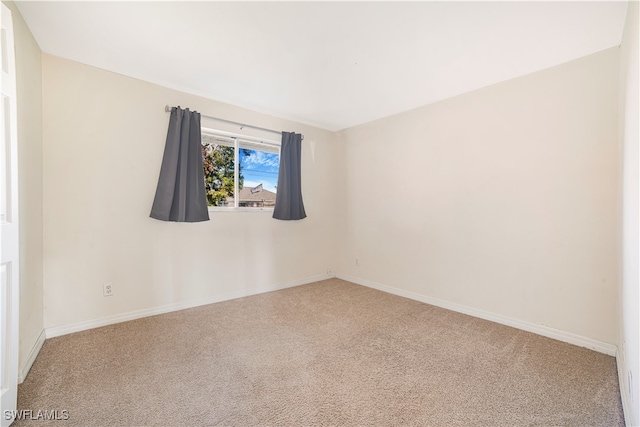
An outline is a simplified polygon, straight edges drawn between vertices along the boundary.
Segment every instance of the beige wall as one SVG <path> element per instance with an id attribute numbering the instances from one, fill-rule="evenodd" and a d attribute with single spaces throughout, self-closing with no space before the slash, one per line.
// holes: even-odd
<path id="1" fill-rule="evenodd" d="M 248 294 L 271 287 L 325 275 L 333 263 L 334 217 L 333 197 L 336 185 L 333 175 L 333 160 L 335 156 L 335 135 L 329 132 L 245 110 L 48 55 L 43 56 L 44 119 L 44 227 L 45 327 L 49 328 L 164 306 Z M 208 115 L 246 122 L 263 127 L 301 132 L 305 135 L 303 150 L 303 195 L 308 217 L 301 221 L 279 221 L 271 218 L 271 213 L 212 212 L 210 222 L 188 224 L 166 223 L 149 218 L 163 152 L 169 116 L 164 110 L 166 104 L 196 110 Z M 113 282 L 115 295 L 103 298 L 102 285 L 106 282 Z"/>
<path id="2" fill-rule="evenodd" d="M 532 324 L 553 328 L 605 343 L 616 344 L 619 271 L 619 151 L 617 142 L 619 49 L 614 48 L 587 57 L 408 112 L 343 131 L 339 137 L 340 156 L 344 156 L 346 192 L 341 202 L 343 249 L 337 266 L 340 274 Z"/>
<path id="3" fill-rule="evenodd" d="M 637 401 L 640 397 L 640 311 L 639 307 L 640 301 L 639 289 L 640 281 L 639 269 L 640 254 L 639 243 L 640 239 L 639 218 L 640 173 L 639 172 L 640 157 L 639 141 L 640 91 L 638 79 L 640 71 L 639 64 L 639 3 L 630 1 L 621 50 L 621 92 L 620 137 L 623 155 L 623 217 L 622 240 L 623 253 L 622 260 L 623 277 L 620 293 L 620 321 L 618 365 L 621 393 L 628 425 L 640 426 L 640 406 Z"/>
<path id="4" fill-rule="evenodd" d="M 43 208 L 42 158 L 42 104 L 41 51 L 13 2 L 4 2 L 12 12 L 14 31 L 17 83 L 18 154 L 19 180 L 20 261 L 20 301 L 19 368 L 23 371 L 34 346 L 43 330 L 43 266 L 42 238 Z"/>

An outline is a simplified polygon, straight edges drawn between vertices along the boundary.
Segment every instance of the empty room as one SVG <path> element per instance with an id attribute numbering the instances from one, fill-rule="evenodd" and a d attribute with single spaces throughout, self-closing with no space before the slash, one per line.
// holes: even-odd
<path id="1" fill-rule="evenodd" d="M 640 426 L 640 344 L 639 5 L 637 1 L 196 2 L 2 1 L 2 121 L 0 365 L 1 425 L 120 426 L 389 426 Z"/>

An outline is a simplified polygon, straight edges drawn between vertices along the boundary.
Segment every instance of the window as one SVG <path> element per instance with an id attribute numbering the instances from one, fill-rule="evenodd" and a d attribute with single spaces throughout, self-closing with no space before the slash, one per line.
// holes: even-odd
<path id="1" fill-rule="evenodd" d="M 203 129 L 202 141 L 203 164 L 205 179 L 205 188 L 209 207 L 228 208 L 243 208 L 274 209 L 276 196 L 279 165 L 279 144 L 273 141 L 260 140 L 249 137 L 232 136 L 226 132 Z"/>

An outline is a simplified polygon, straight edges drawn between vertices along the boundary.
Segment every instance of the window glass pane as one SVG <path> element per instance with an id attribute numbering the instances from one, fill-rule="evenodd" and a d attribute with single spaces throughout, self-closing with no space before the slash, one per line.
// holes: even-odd
<path id="1" fill-rule="evenodd" d="M 254 144 L 248 144 L 243 142 L 240 144 L 239 157 L 239 207 L 272 208 L 275 206 L 279 165 L 279 151 L 278 147 L 261 146 Z"/>
<path id="2" fill-rule="evenodd" d="M 234 207 L 234 171 L 235 165 L 233 141 L 229 142 L 227 138 L 220 138 L 203 135 L 202 142 L 203 164 L 205 179 L 205 189 L 209 206 L 230 207 Z"/>
<path id="3" fill-rule="evenodd" d="M 276 196 L 279 164 L 279 145 L 270 144 L 266 142 L 248 141 L 234 136 L 227 136 L 206 132 L 202 133 L 202 144 L 203 166 L 205 178 L 205 187 L 209 206 L 233 208 L 236 203 L 236 189 L 238 193 L 237 207 L 245 208 L 274 208 Z M 238 159 L 235 158 L 236 144 L 238 149 Z M 238 175 L 238 182 L 234 183 L 236 171 Z"/>

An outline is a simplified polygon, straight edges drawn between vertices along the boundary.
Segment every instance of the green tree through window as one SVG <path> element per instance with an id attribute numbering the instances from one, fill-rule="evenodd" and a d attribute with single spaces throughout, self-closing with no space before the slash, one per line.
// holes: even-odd
<path id="1" fill-rule="evenodd" d="M 234 198 L 234 174 L 235 170 L 234 147 L 218 144 L 210 143 L 202 146 L 203 166 L 205 178 L 205 189 L 209 206 L 226 206 L 228 198 Z M 244 184 L 244 177 L 242 173 L 242 165 L 239 165 L 239 176 L 238 189 L 242 189 Z M 250 150 L 239 148 L 242 152 L 243 156 L 247 156 L 251 155 Z"/>

